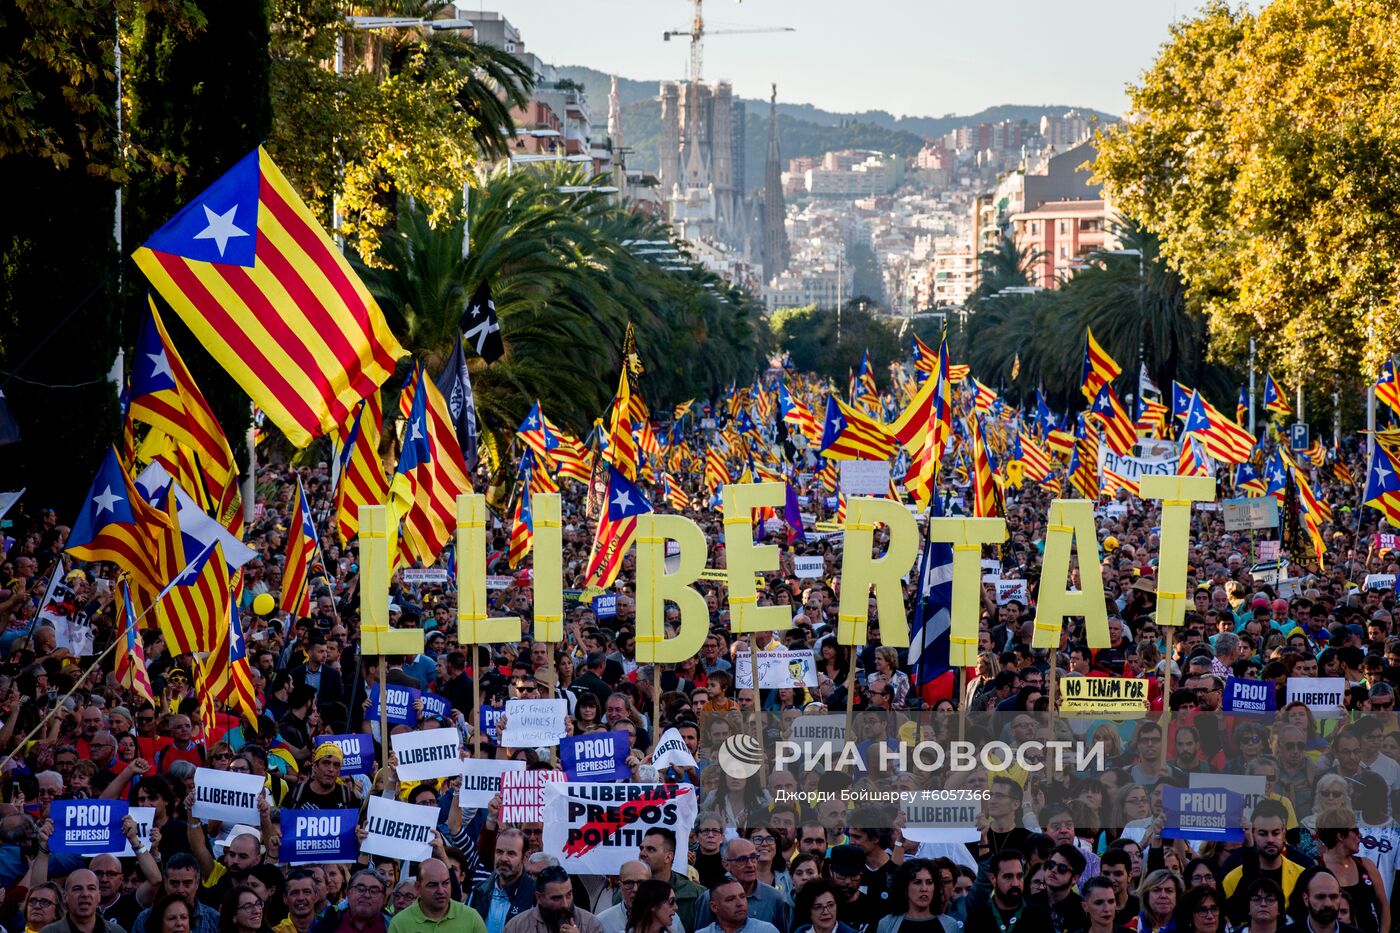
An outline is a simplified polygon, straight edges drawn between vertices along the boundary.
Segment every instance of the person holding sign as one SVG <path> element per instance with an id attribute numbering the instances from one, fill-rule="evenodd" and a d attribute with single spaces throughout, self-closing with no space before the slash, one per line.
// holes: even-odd
<path id="1" fill-rule="evenodd" d="M 328 742 L 316 746 L 312 758 L 310 779 L 296 786 L 284 801 L 284 806 L 296 809 L 358 809 L 361 804 L 361 798 L 354 788 L 339 778 L 344 755 L 335 743 Z"/>

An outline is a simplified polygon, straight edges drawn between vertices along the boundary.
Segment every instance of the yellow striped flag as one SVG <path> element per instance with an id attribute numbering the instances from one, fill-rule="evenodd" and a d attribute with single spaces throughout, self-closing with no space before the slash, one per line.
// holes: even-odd
<path id="1" fill-rule="evenodd" d="M 610 416 L 606 457 L 609 463 L 631 482 L 636 482 L 638 451 L 632 432 L 632 395 L 628 371 L 624 368 L 620 375 L 617 393 L 614 399 Z"/>
<path id="2" fill-rule="evenodd" d="M 898 446 L 898 442 L 884 425 L 840 401 L 834 394 L 828 397 L 828 405 L 824 422 L 821 455 L 828 459 L 888 460 L 893 456 Z"/>
<path id="3" fill-rule="evenodd" d="M 301 481 L 298 476 L 296 496 L 291 517 L 287 527 L 287 539 L 286 556 L 282 577 L 280 609 L 296 618 L 303 618 L 310 615 L 310 587 L 311 565 L 318 548 L 316 530 Z"/>
<path id="4" fill-rule="evenodd" d="M 217 540 L 201 550 L 156 598 L 155 616 L 172 654 L 196 654 L 214 650 L 221 621 L 227 620 L 230 604 L 231 577 L 221 546 Z"/>
<path id="5" fill-rule="evenodd" d="M 389 486 L 379 452 L 382 428 L 383 402 L 380 393 L 375 391 L 362 401 L 336 449 L 336 472 L 334 491 L 338 530 L 343 544 L 348 544 L 358 534 L 359 508 L 366 505 L 384 505 L 387 501 Z"/>
<path id="6" fill-rule="evenodd" d="M 216 704 L 225 704 L 235 709 L 247 723 L 255 724 L 259 718 L 247 654 L 247 644 L 235 602 L 229 601 L 227 625 L 219 626 L 218 637 L 202 669 L 201 712 L 206 725 L 216 720 Z"/>
<path id="7" fill-rule="evenodd" d="M 988 454 L 983 438 L 978 418 L 974 415 L 966 421 L 971 444 L 973 461 L 972 482 L 973 513 L 975 517 L 996 517 L 999 513 L 995 484 Z"/>
<path id="8" fill-rule="evenodd" d="M 1081 376 L 1082 390 L 1085 396 L 1092 400 L 1104 383 L 1111 382 L 1121 374 L 1122 370 L 1120 366 L 1098 343 L 1093 336 L 1091 329 L 1086 329 L 1086 349 Z"/>
<path id="9" fill-rule="evenodd" d="M 407 351 L 398 344 L 373 298 L 267 153 L 260 148 L 245 157 L 149 238 L 132 258 L 205 347 L 298 448 L 346 423 L 359 401 L 378 389 Z"/>
<path id="10" fill-rule="evenodd" d="M 400 410 L 406 416 L 410 415 L 417 392 L 422 390 L 427 433 L 428 462 L 417 465 L 413 475 L 413 504 L 404 517 L 404 532 L 400 540 L 399 559 L 405 566 L 417 558 L 426 566 L 436 559 L 456 526 L 455 500 L 458 495 L 471 492 L 462 452 L 445 399 L 431 379 L 425 377 L 421 364 L 417 364 L 418 379 L 410 378 L 400 396 Z"/>

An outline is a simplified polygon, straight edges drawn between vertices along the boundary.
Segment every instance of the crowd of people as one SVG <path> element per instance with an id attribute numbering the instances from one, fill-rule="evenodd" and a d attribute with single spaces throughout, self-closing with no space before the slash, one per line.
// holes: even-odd
<path id="1" fill-rule="evenodd" d="M 118 638 L 111 566 L 76 564 L 62 555 L 67 529 L 52 510 L 16 508 L 0 579 L 0 785 L 0 922 L 6 930 L 57 933 L 406 933 L 435 929 L 493 933 L 898 933 L 1074 931 L 1164 933 L 1389 931 L 1399 845 L 1400 733 L 1393 712 L 1400 679 L 1400 637 L 1393 588 L 1362 588 L 1366 576 L 1399 571 L 1394 555 L 1372 544 L 1381 528 L 1343 482 L 1322 484 L 1335 510 L 1325 569 L 1303 555 L 1274 577 L 1253 573 L 1261 539 L 1225 530 L 1220 510 L 1195 510 L 1189 558 L 1194 607 L 1169 643 L 1154 615 L 1159 513 L 1123 491 L 1098 516 L 1111 646 L 1089 648 L 1080 620 L 1066 620 L 1056 654 L 1030 647 L 1050 490 L 1030 485 L 1005 490 L 1008 542 L 985 550 L 1005 579 L 1027 579 L 1030 599 L 998 602 L 993 586 L 985 589 L 976 667 L 933 677 L 880 635 L 916 615 L 918 574 L 909 575 L 905 618 L 880 618 L 872 600 L 866 646 L 836 643 L 841 534 L 791 541 L 785 528 L 767 534 L 783 556 L 758 593 L 760 604 L 791 606 L 789 629 L 735 636 L 723 584 L 701 580 L 712 628 L 698 656 L 672 666 L 637 663 L 634 558 L 624 560 L 614 616 L 599 619 L 589 601 L 569 600 L 562 643 L 533 641 L 531 573 L 507 567 L 508 524 L 495 522 L 483 572 L 510 582 L 491 591 L 492 613 L 523 619 L 518 643 L 459 645 L 452 583 L 391 582 L 391 625 L 425 630 L 423 653 L 388 658 L 387 682 L 429 690 L 449 701 L 446 716 L 420 710 L 419 728 L 458 729 L 467 756 L 522 759 L 528 768 L 560 769 L 557 748 L 501 748 L 472 705 L 551 697 L 567 700 L 566 733 L 626 732 L 634 781 L 695 784 L 701 805 L 685 851 L 673 830 L 655 827 L 615 876 L 571 874 L 544 845 L 541 823 L 502 823 L 500 806 L 462 807 L 456 780 L 400 781 L 371 702 L 380 668 L 360 654 L 357 549 L 337 542 L 327 467 L 263 467 L 247 541 L 257 556 L 242 568 L 240 607 L 260 714 L 256 722 L 201 717 L 194 658 L 173 653 L 157 629 L 140 632 L 154 697 L 143 700 L 104 663 L 73 655 L 35 615 L 56 560 L 93 628 L 97 653 Z M 364 854 L 353 864 L 288 865 L 280 861 L 279 810 L 360 808 L 376 794 L 440 809 L 431 857 L 413 864 Z M 1104 767 L 927 771 L 881 766 L 871 750 L 913 735 L 976 743 L 1080 738 L 1105 747 Z M 852 711 L 863 763 L 855 769 L 767 768 L 747 779 L 729 776 L 719 764 L 719 747 L 736 732 L 786 736 L 801 717 Z M 1260 777 L 1264 789 L 1235 842 L 1174 839 L 1162 795 L 1211 774 Z M 85 859 L 50 851 L 55 800 L 120 799 L 155 810 L 148 841 L 127 821 L 133 855 Z M 958 791 L 978 804 L 974 842 L 922 841 L 894 808 L 848 801 L 874 789 Z M 257 596 L 279 593 L 297 478 L 303 483 L 321 536 L 309 617 L 255 611 Z M 1148 679 L 1149 716 L 1123 720 L 1057 716 L 1060 679 L 1074 674 Z M 225 825 L 193 817 L 193 775 L 199 767 L 263 776 L 260 825 Z M 737 686 L 736 657 L 751 646 L 813 652 L 817 683 L 757 691 Z M 581 587 L 593 534 L 581 484 L 563 483 L 565 586 Z M 1256 718 L 1221 713 L 1222 695 L 1229 677 L 1272 683 L 1278 713 Z M 1345 677 L 1345 710 L 1324 716 L 1286 698 L 1289 678 Z M 343 775 L 343 752 L 318 737 L 359 732 L 372 736 L 378 766 L 372 775 Z M 803 512 L 830 521 L 839 505 L 810 473 L 798 475 Z M 651 766 L 654 741 L 676 728 L 697 767 Z M 724 523 L 716 511 L 695 509 L 716 566 L 724 566 Z M 798 577 L 794 557 L 823 556 L 821 577 Z"/>

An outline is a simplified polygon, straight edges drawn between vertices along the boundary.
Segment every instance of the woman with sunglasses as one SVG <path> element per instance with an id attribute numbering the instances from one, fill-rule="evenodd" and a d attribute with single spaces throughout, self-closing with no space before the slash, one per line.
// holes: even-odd
<path id="1" fill-rule="evenodd" d="M 838 898 L 836 888 L 827 880 L 819 878 L 805 884 L 797 894 L 793 912 L 793 933 L 857 933 L 854 929 L 838 919 Z"/>
<path id="2" fill-rule="evenodd" d="M 31 889 L 24 903 L 23 912 L 25 933 L 39 933 L 45 926 L 63 920 L 65 913 L 60 887 L 55 882 L 46 882 Z"/>
<path id="3" fill-rule="evenodd" d="M 628 913 L 626 929 L 627 933 L 668 933 L 676 917 L 677 905 L 675 894 L 668 882 L 654 879 L 641 882 L 633 898 L 631 908 Z"/>
<path id="4" fill-rule="evenodd" d="M 1386 888 L 1374 863 L 1358 854 L 1361 848 L 1361 835 L 1353 812 L 1339 809 L 1329 809 L 1317 814 L 1318 836 L 1323 848 L 1320 863 L 1335 876 L 1343 891 L 1350 896 L 1354 907 L 1354 919 L 1350 922 L 1364 933 L 1379 933 L 1390 928 L 1390 912 Z"/>

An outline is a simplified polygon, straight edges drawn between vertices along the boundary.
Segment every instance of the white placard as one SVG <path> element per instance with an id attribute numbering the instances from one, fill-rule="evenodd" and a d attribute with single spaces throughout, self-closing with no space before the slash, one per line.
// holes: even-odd
<path id="1" fill-rule="evenodd" d="M 402 579 L 405 584 L 441 583 L 446 583 L 448 579 L 448 572 L 446 568 L 435 568 L 407 568 L 402 571 Z"/>
<path id="2" fill-rule="evenodd" d="M 844 460 L 840 462 L 840 489 L 846 496 L 884 496 L 888 494 L 890 485 L 890 465 L 888 461 L 861 460 Z"/>
<path id="3" fill-rule="evenodd" d="M 195 778 L 195 801 L 192 816 L 203 821 L 217 820 L 225 822 L 239 822 L 260 825 L 260 815 L 257 808 L 257 801 L 264 788 L 264 780 L 261 776 L 206 768 L 197 768 Z"/>
<path id="4" fill-rule="evenodd" d="M 662 735 L 653 752 L 653 767 L 659 772 L 671 767 L 698 768 L 698 764 L 691 753 L 687 744 L 677 728 L 671 728 Z"/>
<path id="5" fill-rule="evenodd" d="M 479 808 L 488 806 L 492 797 L 502 793 L 502 775 L 508 771 L 525 771 L 525 762 L 517 760 L 467 759 L 462 762 L 461 808 Z"/>
<path id="6" fill-rule="evenodd" d="M 567 700 L 561 699 L 506 700 L 504 712 L 506 723 L 499 745 L 513 749 L 557 746 L 566 732 Z"/>
<path id="7" fill-rule="evenodd" d="M 1363 590 L 1394 590 L 1397 578 L 1397 574 L 1368 574 L 1365 578 L 1363 586 Z"/>
<path id="8" fill-rule="evenodd" d="M 977 820 L 982 808 L 979 802 L 964 800 L 932 801 L 917 799 L 903 801 L 905 824 L 901 831 L 904 837 L 920 843 L 958 843 L 977 842 L 980 838 Z"/>
<path id="9" fill-rule="evenodd" d="M 545 790 L 543 850 L 556 854 L 570 874 L 616 874 L 625 862 L 639 858 L 639 848 L 647 830 L 656 827 L 671 829 L 676 835 L 675 870 L 684 873 L 689 845 L 689 828 L 694 824 L 698 809 L 698 788 L 688 784 L 651 784 L 570 782 L 550 784 Z"/>
<path id="10" fill-rule="evenodd" d="M 792 688 L 799 681 L 806 687 L 815 688 L 818 682 L 814 652 L 810 649 L 802 650 L 784 650 L 760 651 L 758 655 L 759 686 L 763 689 Z M 734 660 L 735 688 L 748 689 L 752 687 L 752 666 L 748 651 L 738 651 Z"/>
<path id="11" fill-rule="evenodd" d="M 485 589 L 489 591 L 500 591 L 508 588 L 514 583 L 514 577 L 507 575 L 488 575 L 485 579 Z"/>
<path id="12" fill-rule="evenodd" d="M 431 839 L 438 822 L 439 807 L 412 804 L 373 795 L 369 800 L 366 825 L 368 833 L 361 847 L 364 853 L 422 862 L 431 856 Z"/>
<path id="13" fill-rule="evenodd" d="M 568 779 L 562 771 L 535 769 L 522 771 L 508 771 L 503 774 L 499 823 L 506 824 L 541 822 L 544 817 L 545 787 L 554 782 L 562 782 Z"/>
<path id="14" fill-rule="evenodd" d="M 391 746 L 398 762 L 396 770 L 400 780 L 419 781 L 452 776 L 461 773 L 460 736 L 456 728 L 437 728 L 391 735 Z"/>
<path id="15" fill-rule="evenodd" d="M 151 807 L 130 807 L 127 814 L 136 822 L 138 833 L 138 839 L 145 848 L 149 849 L 151 845 L 151 830 L 154 818 L 155 808 Z M 119 857 L 133 857 L 135 854 L 128 838 L 124 851 L 115 854 Z"/>
<path id="16" fill-rule="evenodd" d="M 994 558 L 983 558 L 980 563 L 983 571 L 988 572 L 995 575 L 999 575 L 1003 568 L 1002 562 Z"/>
<path id="17" fill-rule="evenodd" d="M 819 579 L 824 576 L 825 564 L 824 558 L 820 555 L 798 556 L 793 557 L 794 574 L 800 579 Z"/>
<path id="18" fill-rule="evenodd" d="M 1020 602 L 1023 607 L 1029 606 L 1028 584 L 1027 580 L 1001 578 L 996 580 L 995 586 L 996 602 L 998 606 L 1005 605 L 1014 600 Z"/>
<path id="19" fill-rule="evenodd" d="M 1317 678 L 1305 678 L 1291 677 L 1287 679 L 1286 704 L 1302 702 L 1318 715 L 1337 715 L 1342 711 L 1346 688 L 1346 679 L 1339 677 Z"/>

